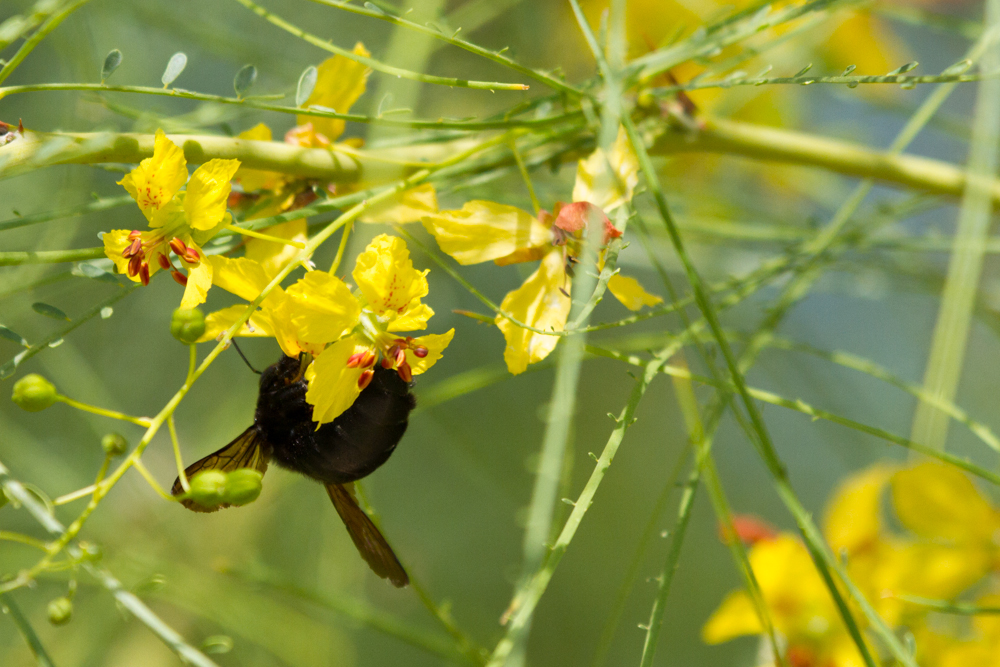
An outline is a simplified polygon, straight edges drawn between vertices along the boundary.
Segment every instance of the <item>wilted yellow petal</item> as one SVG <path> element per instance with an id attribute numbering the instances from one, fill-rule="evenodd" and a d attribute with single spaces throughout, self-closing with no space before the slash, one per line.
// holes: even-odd
<path id="1" fill-rule="evenodd" d="M 875 465 L 851 476 L 838 487 L 827 507 L 824 525 L 824 533 L 833 551 L 838 554 L 843 548 L 849 554 L 853 554 L 873 544 L 879 536 L 881 525 L 879 505 L 882 491 L 897 468 L 889 465 Z"/>
<path id="2" fill-rule="evenodd" d="M 972 542 L 989 542 L 999 527 L 996 513 L 965 474 L 953 466 L 932 462 L 928 462 L 896 473 L 891 482 L 892 496 L 896 512 L 902 524 L 918 535 L 927 539 L 949 540 L 961 543 Z"/>
<path id="3" fill-rule="evenodd" d="M 342 280 L 323 271 L 311 271 L 287 289 L 286 293 L 293 304 L 290 308 L 292 323 L 297 331 L 300 340 L 312 343 L 326 343 L 339 340 L 357 326 L 361 310 L 360 304 Z"/>
<path id="4" fill-rule="evenodd" d="M 313 421 L 322 424 L 331 422 L 353 404 L 360 392 L 358 381 L 364 369 L 359 367 L 347 368 L 347 361 L 354 353 L 372 349 L 362 344 L 353 336 L 349 336 L 326 348 L 313 362 L 305 372 L 308 388 L 306 394 L 306 401 L 313 406 Z"/>
<path id="5" fill-rule="evenodd" d="M 359 255 L 352 275 L 370 307 L 378 314 L 389 313 L 393 315 L 401 314 L 414 301 L 428 294 L 427 271 L 420 272 L 414 269 L 404 241 L 400 238 L 382 234 L 372 240 L 364 252 Z"/>
<path id="6" fill-rule="evenodd" d="M 205 302 L 207 293 L 213 283 L 213 273 L 212 266 L 209 262 L 203 261 L 189 269 L 188 274 L 188 280 L 180 307 L 184 309 L 191 309 Z"/>
<path id="7" fill-rule="evenodd" d="M 718 644 L 740 636 L 761 634 L 764 630 L 751 600 L 746 592 L 741 590 L 729 593 L 702 628 L 701 636 L 703 641 L 708 644 Z"/>
<path id="8" fill-rule="evenodd" d="M 119 182 L 134 199 L 148 220 L 152 219 L 153 214 L 172 199 L 188 179 L 188 175 L 183 151 L 167 138 L 164 132 L 158 128 L 155 135 L 153 156 L 145 159 Z"/>
<path id="9" fill-rule="evenodd" d="M 571 305 L 570 298 L 559 288 L 569 289 L 561 250 L 555 249 L 544 258 L 536 271 L 517 289 L 507 294 L 501 305 L 501 309 L 520 321 L 542 330 L 562 331 L 566 323 Z M 517 325 L 501 315 L 497 315 L 495 322 L 505 336 L 506 347 L 503 355 L 510 373 L 518 374 L 526 370 L 528 365 L 546 358 L 558 343 L 560 337 L 535 333 Z"/>
<path id="10" fill-rule="evenodd" d="M 430 307 L 416 300 L 399 315 L 391 319 L 386 326 L 386 330 L 390 332 L 395 332 L 414 331 L 426 329 L 428 320 L 433 316 L 434 312 Z"/>
<path id="11" fill-rule="evenodd" d="M 520 249 L 552 245 L 552 231 L 528 213 L 516 207 L 485 201 L 474 200 L 464 203 L 462 210 L 450 210 L 422 218 L 423 224 L 436 239 L 442 250 L 464 265 L 477 263 L 505 257 Z"/>
<path id="12" fill-rule="evenodd" d="M 624 130 L 621 126 L 617 137 L 607 157 L 602 149 L 598 148 L 587 158 L 579 161 L 573 193 L 573 202 L 589 202 L 608 212 L 631 200 L 638 181 L 639 164 Z"/>
<path id="13" fill-rule="evenodd" d="M 390 200 L 373 207 L 360 216 L 359 221 L 370 223 L 401 224 L 416 222 L 420 221 L 424 216 L 438 212 L 436 192 L 432 184 L 424 184 L 403 192 Z"/>
<path id="14" fill-rule="evenodd" d="M 239 296 L 247 301 L 253 301 L 261 292 L 271 279 L 260 264 L 247 258 L 230 258 L 217 255 L 206 257 L 205 262 L 210 263 L 213 270 L 213 283 L 223 289 Z"/>
<path id="15" fill-rule="evenodd" d="M 367 66 L 343 56 L 336 55 L 319 64 L 315 87 L 304 106 L 321 106 L 342 113 L 347 113 L 352 105 L 365 91 L 367 78 L 371 71 Z M 332 142 L 344 132 L 345 120 L 298 115 L 297 122 L 300 126 L 311 122 L 314 129 Z M 359 41 L 352 50 L 354 54 L 366 57 L 371 55 Z"/>
<path id="16" fill-rule="evenodd" d="M 113 230 L 103 233 L 102 238 L 105 254 L 115 265 L 119 274 L 128 276 L 127 270 L 129 262 L 128 258 L 123 257 L 122 252 L 132 243 L 128 238 L 130 230 Z M 138 281 L 138 276 L 131 279 Z"/>
<path id="17" fill-rule="evenodd" d="M 424 372 L 436 363 L 442 357 L 443 351 L 450 343 L 456 330 L 452 329 L 443 334 L 431 334 L 414 338 L 411 348 L 405 350 L 406 359 L 410 366 L 413 375 L 418 375 Z M 427 355 L 422 358 L 418 357 L 413 353 L 412 346 L 424 346 L 428 351 Z"/>
<path id="18" fill-rule="evenodd" d="M 663 298 L 648 293 L 637 280 L 631 277 L 614 274 L 608 281 L 607 288 L 627 309 L 638 312 L 643 306 L 654 306 L 663 302 Z"/>
<path id="19" fill-rule="evenodd" d="M 239 159 L 212 159 L 196 169 L 189 180 L 184 203 L 184 208 L 189 225 L 196 230 L 208 230 L 216 227 L 225 216 L 228 198 L 231 191 L 231 181 L 240 165 Z"/>
<path id="20" fill-rule="evenodd" d="M 294 246 L 250 237 L 246 237 L 245 246 L 245 256 L 261 264 L 268 275 L 276 275 L 293 257 L 299 253 L 300 249 Z M 259 231 L 268 235 L 288 240 L 304 243 L 308 240 L 306 219 L 305 218 L 286 222 L 263 229 Z"/>
<path id="21" fill-rule="evenodd" d="M 206 315 L 206 329 L 204 334 L 199 338 L 198 342 L 205 342 L 214 340 L 237 321 L 247 309 L 247 304 L 238 304 Z M 249 324 L 245 322 L 235 335 L 243 337 L 272 337 L 273 333 L 269 320 L 258 311 L 250 317 Z"/>
<path id="22" fill-rule="evenodd" d="M 278 186 L 283 181 L 284 175 L 278 172 L 250 169 L 241 166 L 237 171 L 234 178 L 239 181 L 245 192 L 255 192 L 261 190 L 269 190 Z M 272 132 L 266 124 L 260 123 L 254 127 L 237 135 L 239 139 L 259 141 L 272 141 Z"/>

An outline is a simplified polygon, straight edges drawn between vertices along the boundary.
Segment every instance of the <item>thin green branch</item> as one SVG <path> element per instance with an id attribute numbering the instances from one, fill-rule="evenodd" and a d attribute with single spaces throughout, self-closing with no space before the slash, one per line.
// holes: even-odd
<path id="1" fill-rule="evenodd" d="M 28 264 L 39 264 L 72 262 L 103 258 L 105 255 L 103 247 L 94 247 L 81 249 L 46 251 L 12 251 L 0 252 L 0 266 L 6 266 Z"/>
<path id="2" fill-rule="evenodd" d="M 0 592 L 0 607 L 11 619 L 18 631 L 24 639 L 37 663 L 41 667 L 54 667 L 54 664 L 49 656 L 35 631 L 16 603 L 11 593 Z"/>
<path id="3" fill-rule="evenodd" d="M 431 84 L 485 90 L 513 90 L 522 91 L 530 88 L 526 84 L 477 81 L 425 74 L 391 66 L 369 57 L 363 56 L 342 48 L 309 33 L 249 0 L 234 0 L 270 23 L 316 47 L 365 65 L 373 70 L 398 77 Z"/>

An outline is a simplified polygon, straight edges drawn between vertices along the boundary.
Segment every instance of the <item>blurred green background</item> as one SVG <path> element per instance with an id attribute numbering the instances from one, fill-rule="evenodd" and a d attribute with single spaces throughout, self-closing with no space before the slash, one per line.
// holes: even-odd
<path id="1" fill-rule="evenodd" d="M 362 624 L 344 609 L 381 609 L 447 644 L 447 639 L 411 590 L 396 590 L 371 574 L 356 552 L 320 486 L 274 467 L 259 500 L 248 507 L 199 516 L 161 500 L 137 474 L 129 473 L 93 516 L 82 536 L 102 546 L 105 564 L 194 645 L 234 643 L 230 652 L 213 656 L 222 665 L 441 665 L 445 659 Z M 397 453 L 364 484 L 401 559 L 436 601 L 447 603 L 457 625 L 487 647 L 495 645 L 520 564 L 523 509 L 528 503 L 553 374 L 543 368 L 415 413 Z M 658 534 L 672 525 L 678 493 L 669 478 L 687 440 L 669 380 L 657 379 L 537 612 L 529 644 L 529 665 L 589 665 L 646 525 L 653 520 L 656 536 L 644 554 L 604 665 L 636 664 L 667 544 Z M 176 86 L 229 95 L 234 72 L 249 62 L 260 71 L 254 93 L 291 92 L 302 69 L 327 55 L 264 22 L 235 2 L 194 0 L 93 1 L 53 32 L 6 84 L 97 80 L 105 53 L 116 47 L 125 55 L 115 83 L 155 86 L 171 53 L 185 51 L 190 61 Z M 730 225 L 802 235 L 828 219 L 852 182 L 813 170 L 755 164 L 743 159 L 681 155 L 662 161 L 671 204 L 689 230 L 696 263 L 711 281 L 739 274 L 782 252 L 788 240 L 757 241 L 717 232 Z M 921 381 L 945 253 L 857 254 L 839 263 L 781 326 L 781 335 L 829 350 L 846 350 L 878 361 L 909 381 Z M 111 318 L 92 320 L 18 370 L 43 373 L 67 396 L 135 414 L 154 414 L 184 381 L 188 353 L 167 331 L 180 289 L 165 278 L 115 304 Z M 159 127 L 234 134 L 265 120 L 280 138 L 294 118 L 161 98 L 40 92 L 0 101 L 0 119 L 36 129 L 151 131 Z M 0 458 L 16 476 L 55 497 L 91 483 L 101 460 L 100 437 L 113 429 L 135 442 L 142 430 L 59 406 L 31 415 L 3 399 L 0 403 Z M 700 494 L 668 607 L 657 665 L 753 664 L 755 638 L 707 648 L 699 640 L 699 628 L 727 591 L 741 585 L 704 496 Z M 175 665 L 179 660 L 143 626 L 117 609 L 111 596 L 82 575 L 73 622 L 57 629 L 46 622 L 45 605 L 65 591 L 65 579 L 54 574 L 35 588 L 14 593 L 58 665 Z M 571 81 L 591 76 L 593 63 L 563 2 L 417 2 L 416 17 L 447 13 L 466 38 L 491 48 L 507 47 L 521 63 L 543 68 L 561 66 Z M 901 434 L 908 433 L 915 400 L 862 374 L 796 352 L 771 350 L 749 374 L 750 383 Z M 814 86 L 779 91 L 768 103 L 770 121 L 884 147 L 928 90 L 873 92 Z M 817 514 L 839 478 L 875 460 L 902 454 L 856 432 L 768 405 L 763 411 L 799 495 Z M 200 380 L 176 413 L 179 435 L 188 463 L 221 446 L 251 423 L 257 379 L 230 350 Z M 0 267 L 0 322 L 35 341 L 60 325 L 30 309 L 39 300 L 77 317 L 118 288 L 67 273 L 66 266 Z M 480 304 L 414 248 L 415 266 L 430 269 L 432 331 L 458 330 L 443 360 L 416 384 L 416 396 L 471 368 L 502 368 L 503 339 L 498 330 L 451 313 L 452 309 L 481 309 Z M 634 382 L 621 364 L 591 359 L 584 366 L 572 444 L 569 496 L 575 497 L 592 470 L 588 452 L 600 452 Z M 79 166 L 54 168 L 0 181 L 0 220 L 122 194 L 118 172 Z M 410 35 L 396 36 L 391 26 L 299 0 L 269 0 L 267 7 L 345 48 L 359 40 L 391 64 L 412 68 L 427 43 Z M 520 95 L 413 85 L 375 73 L 354 111 L 372 114 L 387 91 L 421 118 L 483 116 L 519 103 Z M 715 442 L 720 471 L 735 511 L 759 514 L 782 528 L 793 528 L 750 444 L 727 416 Z M 126 207 L 1 233 L 2 251 L 95 247 L 99 231 L 140 226 L 139 211 Z M 976 325 L 957 403 L 990 424 L 1000 377 L 994 330 Z M 892 38 L 932 72 L 961 58 L 967 42 L 958 35 L 887 20 Z M 511 72 L 434 43 L 424 70 L 443 75 L 512 81 Z M 521 179 L 513 174 L 442 197 L 442 209 L 484 197 L 531 209 Z M 913 152 L 962 162 L 966 147 L 960 123 L 939 122 L 914 143 Z M 531 269 L 488 265 L 463 269 L 463 274 L 498 303 Z M 792 72 L 814 59 L 839 68 L 814 40 L 800 39 L 773 55 L 777 70 Z M 543 206 L 570 198 L 574 166 L 535 174 Z M 621 337 L 642 333 L 665 342 L 680 320 L 662 317 L 592 337 L 621 348 Z M 0 619 L 0 665 L 34 663 L 12 623 Z M 143 458 L 163 486 L 176 476 L 165 428 Z M 903 223 L 903 230 L 952 232 L 956 210 L 947 205 Z M 622 254 L 623 265 L 653 292 L 664 293 L 637 242 Z M 752 331 L 773 288 L 726 315 L 727 327 Z M 0 541 L 0 572 L 14 573 L 37 558 L 29 548 Z M 278 359 L 274 341 L 248 340 L 242 348 L 258 368 Z M 0 529 L 41 534 L 26 512 L 0 509 Z M 737 115 L 758 91 L 730 90 L 716 113 Z M 970 112 L 972 87 L 949 100 L 942 118 L 962 119 Z M 859 214 L 871 216 L 903 195 L 879 188 Z M 992 309 L 1000 296 L 995 260 L 989 258 L 983 292 Z M 950 451 L 980 455 L 968 432 L 952 427 Z M 348 262 L 383 227 L 362 226 L 350 243 Z M 620 319 L 628 312 L 606 299 L 594 316 L 599 322 Z M 0 20 L 27 10 L 31 2 L 1 0 Z M 654 229 L 657 251 L 676 270 L 666 237 Z M 16 344 L 0 339 L 0 363 L 18 352 Z M 348 135 L 377 138 L 374 128 L 348 125 Z M 232 303 L 217 289 L 207 305 L 212 310 Z M 66 522 L 82 507 L 79 502 L 58 510 Z M 653 513 L 664 490 L 671 492 L 665 511 Z M 315 258 L 321 267 L 333 258 L 329 246 Z M 570 508 L 557 507 L 557 526 Z"/>

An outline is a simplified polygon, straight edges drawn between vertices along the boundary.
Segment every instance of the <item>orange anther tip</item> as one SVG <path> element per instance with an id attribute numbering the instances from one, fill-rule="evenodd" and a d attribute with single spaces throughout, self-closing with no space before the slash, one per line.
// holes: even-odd
<path id="1" fill-rule="evenodd" d="M 425 358 L 429 352 L 427 348 L 422 346 L 418 346 L 413 349 L 413 354 L 419 358 Z"/>
<path id="2" fill-rule="evenodd" d="M 358 385 L 361 390 L 365 389 L 371 381 L 374 375 L 374 371 L 370 370 L 365 370 L 360 374 L 358 381 Z"/>

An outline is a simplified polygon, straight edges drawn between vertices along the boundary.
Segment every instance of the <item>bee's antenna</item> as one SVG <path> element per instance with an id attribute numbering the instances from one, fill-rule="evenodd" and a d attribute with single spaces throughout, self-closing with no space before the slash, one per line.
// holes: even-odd
<path id="1" fill-rule="evenodd" d="M 250 369 L 254 373 L 260 375 L 262 372 L 254 368 L 242 351 L 239 347 L 235 339 L 231 339 L 231 342 L 237 351 L 239 355 L 245 363 Z"/>

